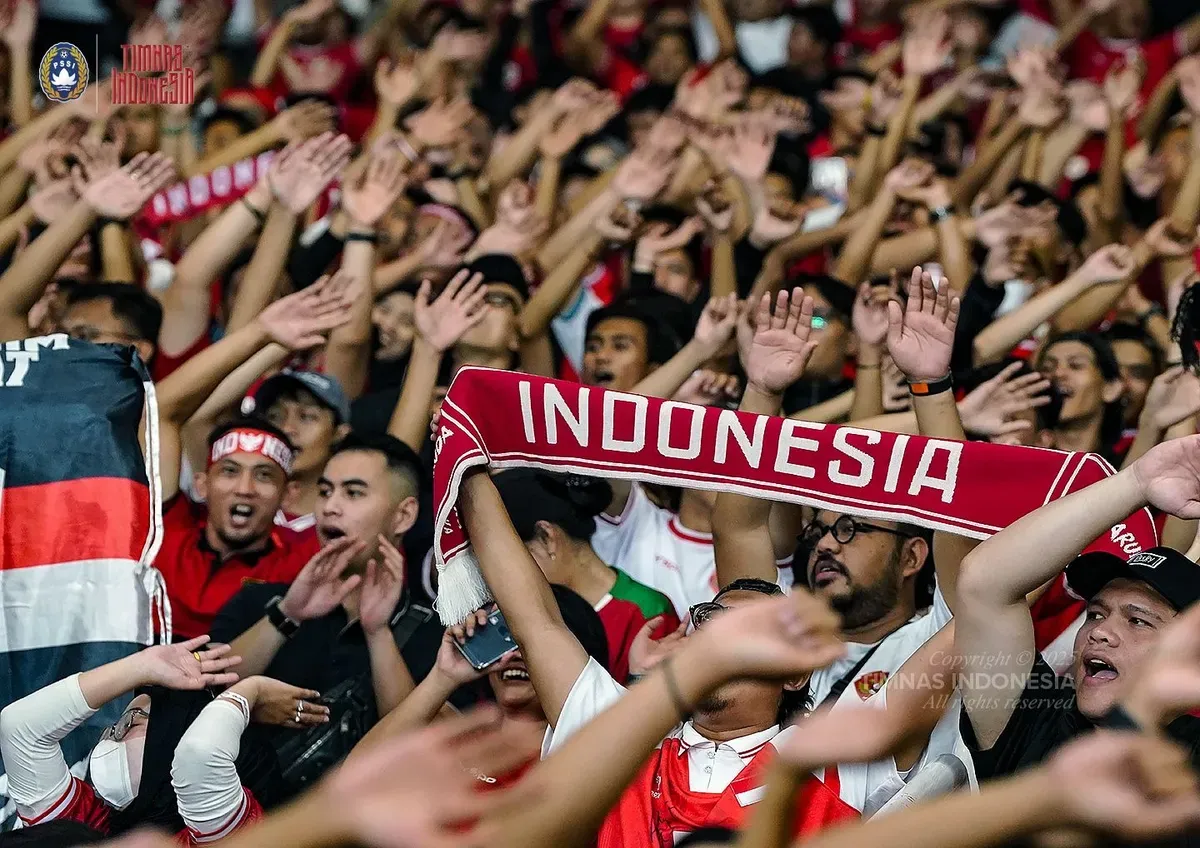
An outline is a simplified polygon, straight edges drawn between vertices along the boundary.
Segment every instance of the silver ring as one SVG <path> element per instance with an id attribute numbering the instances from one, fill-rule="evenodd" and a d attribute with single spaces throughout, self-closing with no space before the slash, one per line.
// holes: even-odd
<path id="1" fill-rule="evenodd" d="M 304 701 L 297 701 L 296 711 L 297 715 L 298 715 L 304 712 Z"/>

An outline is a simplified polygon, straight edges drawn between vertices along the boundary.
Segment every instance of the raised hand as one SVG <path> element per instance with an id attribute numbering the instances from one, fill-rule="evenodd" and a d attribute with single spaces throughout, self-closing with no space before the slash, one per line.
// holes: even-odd
<path id="1" fill-rule="evenodd" d="M 902 59 L 905 75 L 923 77 L 931 75 L 942 67 L 949 56 L 951 45 L 949 37 L 949 16 L 944 12 L 939 11 L 917 15 L 902 42 Z"/>
<path id="2" fill-rule="evenodd" d="M 878 296 L 876 287 L 864 281 L 859 287 L 852 311 L 852 326 L 855 333 L 863 344 L 873 347 L 880 347 L 887 338 L 888 326 L 887 303 L 891 288 L 882 290 L 883 296 Z M 893 288 L 897 277 L 893 271 Z"/>
<path id="3" fill-rule="evenodd" d="M 422 84 L 422 80 L 414 62 L 408 59 L 394 60 L 384 58 L 378 63 L 374 75 L 374 87 L 380 101 L 397 108 L 405 106 L 414 100 Z"/>
<path id="4" fill-rule="evenodd" d="M 1200 56 L 1192 55 L 1183 59 L 1177 64 L 1176 69 L 1180 93 L 1188 110 L 1194 115 L 1200 115 Z"/>
<path id="5" fill-rule="evenodd" d="M 334 128 L 335 110 L 333 106 L 318 100 L 304 100 L 283 111 L 271 121 L 271 127 L 279 138 L 289 143 L 297 144 L 325 133 L 330 133 Z"/>
<path id="6" fill-rule="evenodd" d="M 330 133 L 324 133 L 299 145 L 290 145 L 273 159 L 268 170 L 268 180 L 275 198 L 293 213 L 299 215 L 306 211 L 330 183 L 349 163 L 352 144 L 346 135 L 334 136 Z"/>
<path id="7" fill-rule="evenodd" d="M 119 220 L 127 220 L 140 211 L 153 195 L 169 185 L 176 175 L 174 160 L 160 153 L 139 153 L 125 166 L 99 179 L 87 182 L 83 198 L 99 216 Z M 72 172 L 76 179 L 83 179 L 80 170 L 77 165 Z"/>
<path id="8" fill-rule="evenodd" d="M 618 205 L 609 215 L 597 219 L 592 227 L 611 245 L 621 245 L 630 242 L 641 223 L 641 217 L 637 212 L 625 205 Z"/>
<path id="9" fill-rule="evenodd" d="M 761 250 L 765 250 L 789 238 L 798 232 L 804 221 L 803 208 L 801 204 L 794 204 L 782 210 L 773 209 L 767 204 L 763 204 L 755 213 L 748 239 L 752 245 Z"/>
<path id="10" fill-rule="evenodd" d="M 876 126 L 885 127 L 902 100 L 903 89 L 899 80 L 891 70 L 885 68 L 877 76 L 870 90 L 870 120 Z"/>
<path id="11" fill-rule="evenodd" d="M 1154 256 L 1161 258 L 1181 258 L 1191 254 L 1195 246 L 1195 237 L 1178 237 L 1172 232 L 1170 218 L 1166 218 L 1155 221 L 1142 237 L 1142 241 L 1152 252 Z"/>
<path id="12" fill-rule="evenodd" d="M 882 398 L 884 411 L 890 413 L 902 412 L 911 409 L 912 403 L 912 397 L 905 376 L 890 355 L 885 354 L 881 363 L 882 387 Z"/>
<path id="13" fill-rule="evenodd" d="M 654 224 L 638 239 L 634 257 L 634 266 L 638 268 L 652 268 L 655 258 L 666 252 L 683 248 L 696 236 L 703 231 L 703 225 L 699 218 L 689 217 L 673 230 L 666 224 Z"/>
<path id="14" fill-rule="evenodd" d="M 797 287 L 789 294 L 785 291 L 779 291 L 773 311 L 770 294 L 764 294 L 758 305 L 753 340 L 744 362 L 748 387 L 767 395 L 779 395 L 802 376 L 806 364 L 816 347 L 818 342 L 809 340 L 813 308 L 813 298 L 804 296 L 802 288 Z"/>
<path id="15" fill-rule="evenodd" d="M 329 722 L 329 708 L 316 702 L 321 697 L 319 692 L 298 687 L 264 676 L 254 676 L 239 684 L 239 689 L 248 690 L 247 700 L 251 705 L 251 720 L 256 723 L 284 727 L 298 731 Z"/>
<path id="16" fill-rule="evenodd" d="M 240 657 L 230 655 L 231 649 L 227 644 L 209 644 L 209 636 L 203 635 L 184 642 L 149 647 L 139 652 L 136 656 L 142 671 L 144 683 L 148 685 L 157 685 L 176 690 L 198 690 L 215 686 L 225 686 L 236 682 L 239 675 L 229 670 L 242 661 Z"/>
<path id="17" fill-rule="evenodd" d="M 406 119 L 406 127 L 414 138 L 426 147 L 435 148 L 449 146 L 457 141 L 475 112 L 468 101 L 463 99 L 449 101 L 436 101 L 420 112 Z"/>
<path id="18" fill-rule="evenodd" d="M 710 180 L 695 201 L 697 211 L 711 232 L 715 234 L 725 234 L 730 231 L 733 221 L 734 207 L 722 183 L 716 180 Z"/>
<path id="19" fill-rule="evenodd" d="M 710 298 L 704 308 L 693 335 L 693 341 L 700 347 L 706 359 L 716 355 L 730 339 L 735 331 L 738 314 L 738 303 L 736 293 L 722 297 Z"/>
<path id="20" fill-rule="evenodd" d="M 624 199 L 642 202 L 649 202 L 661 192 L 671 177 L 677 164 L 674 155 L 652 149 L 638 149 L 623 160 L 613 178 L 613 189 Z"/>
<path id="21" fill-rule="evenodd" d="M 72 151 L 81 169 L 80 178 L 76 187 L 76 191 L 83 191 L 86 183 L 102 179 L 120 168 L 120 151 L 123 144 L 123 137 L 117 141 L 106 143 L 93 138 L 84 137 L 78 142 Z"/>
<path id="22" fill-rule="evenodd" d="M 1069 107 L 1069 119 L 1071 123 L 1083 126 L 1094 132 L 1102 132 L 1108 127 L 1110 107 L 1100 87 L 1094 83 L 1086 80 L 1075 80 L 1065 86 L 1064 91 Z"/>
<path id="23" fill-rule="evenodd" d="M 442 293 L 431 302 L 432 287 L 428 280 L 423 281 L 416 297 L 414 319 L 418 333 L 435 350 L 443 352 L 453 347 L 467 331 L 481 322 L 486 314 L 485 305 L 487 290 L 481 274 L 470 275 L 466 269 L 461 269 L 450 281 Z"/>
<path id="24" fill-rule="evenodd" d="M 690 638 L 704 639 L 707 661 L 733 678 L 793 681 L 842 657 L 846 651 L 840 637 L 840 619 L 827 604 L 802 588 L 795 588 L 787 598 L 765 598 L 761 601 L 728 610 L 710 620 Z"/>
<path id="25" fill-rule="evenodd" d="M 1060 86 L 1055 82 L 1049 80 L 1033 85 L 1022 93 L 1018 109 L 1018 119 L 1032 129 L 1046 129 L 1058 123 L 1063 118 L 1065 105 Z"/>
<path id="26" fill-rule="evenodd" d="M 1017 203 L 1019 195 L 1015 193 L 1006 198 L 1000 203 L 976 216 L 976 239 L 987 248 L 994 249 L 1006 246 L 1010 239 L 1022 231 L 1027 226 L 1027 218 L 1024 208 Z"/>
<path id="27" fill-rule="evenodd" d="M 735 126 L 732 142 L 726 155 L 727 165 L 734 174 L 747 183 L 758 183 L 765 175 L 776 144 L 776 136 L 769 122 L 756 115 L 750 115 L 742 118 Z"/>
<path id="28" fill-rule="evenodd" d="M 1161 433 L 1190 417 L 1200 414 L 1200 379 L 1182 366 L 1173 366 L 1154 379 L 1147 394 L 1139 425 Z"/>
<path id="29" fill-rule="evenodd" d="M 361 575 L 351 575 L 343 580 L 343 575 L 352 563 L 353 559 L 363 551 L 364 545 L 358 541 L 345 536 L 331 542 L 315 554 L 303 568 L 292 583 L 280 604 L 280 611 L 293 621 L 302 622 L 326 616 L 340 605 L 361 582 Z"/>
<path id="30" fill-rule="evenodd" d="M 354 224 L 364 227 L 374 227 L 378 222 L 393 206 L 406 185 L 404 163 L 401 155 L 395 149 L 372 154 L 362 180 L 355 185 L 349 186 L 343 185 L 341 203 Z"/>
<path id="31" fill-rule="evenodd" d="M 1019 413 L 1047 405 L 1050 401 L 1050 381 L 1037 372 L 1017 376 L 1023 363 L 1017 362 L 1007 366 L 996 376 L 978 386 L 958 403 L 958 410 L 964 431 L 996 440 L 1018 435 L 1030 429 L 1030 421 L 1014 419 Z"/>
<path id="32" fill-rule="evenodd" d="M 910 158 L 903 161 L 888 172 L 884 179 L 884 184 L 886 188 L 898 195 L 917 189 L 928 184 L 934 175 L 934 169 L 932 164 L 918 159 Z"/>
<path id="33" fill-rule="evenodd" d="M 33 40 L 38 15 L 37 4 L 31 0 L 11 0 L 5 6 L 0 27 L 0 35 L 11 53 L 23 56 L 27 55 Z"/>
<path id="34" fill-rule="evenodd" d="M 421 267 L 428 268 L 449 269 L 462 264 L 464 253 L 471 243 L 470 234 L 446 221 L 438 221 L 423 241 L 417 246 L 416 251 L 421 261 Z"/>
<path id="35" fill-rule="evenodd" d="M 890 356 L 910 382 L 930 382 L 944 379 L 950 374 L 950 360 L 960 307 L 959 297 L 945 281 L 936 290 L 929 274 L 918 267 L 914 268 L 908 282 L 907 301 L 903 309 L 899 301 L 889 301 L 887 344 Z"/>
<path id="36" fill-rule="evenodd" d="M 739 391 L 738 376 L 702 369 L 693 373 L 678 390 L 672 399 L 677 402 L 687 403 L 703 406 L 719 405 L 737 398 Z"/>
<path id="37" fill-rule="evenodd" d="M 282 298 L 267 306 L 257 318 L 257 322 L 269 338 L 291 350 L 305 350 L 324 343 L 329 333 L 349 320 L 351 308 L 359 293 L 360 283 L 351 275 L 340 271 L 332 276 L 327 275 L 305 289 Z"/>
<path id="38" fill-rule="evenodd" d="M 377 538 L 379 542 L 379 557 L 371 559 L 367 564 L 359 604 L 359 619 L 364 632 L 369 635 L 387 629 L 404 587 L 404 558 L 386 536 L 381 535 Z"/>
<path id="39" fill-rule="evenodd" d="M 435 663 L 436 670 L 444 677 L 457 686 L 462 686 L 483 678 L 494 672 L 504 670 L 515 662 L 518 652 L 515 648 L 495 663 L 481 670 L 476 670 L 458 648 L 477 630 L 488 626 L 488 609 L 479 609 L 462 623 L 447 628 L 438 652 Z"/>
<path id="40" fill-rule="evenodd" d="M 688 128 L 678 116 L 669 113 L 662 115 L 656 120 L 646 138 L 646 146 L 666 154 L 676 154 L 687 141 Z"/>
<path id="41" fill-rule="evenodd" d="M 672 632 L 657 640 L 652 638 L 652 633 L 663 623 L 663 616 L 658 616 L 646 622 L 636 635 L 628 651 L 629 670 L 631 675 L 644 675 L 654 668 L 681 646 L 687 635 L 689 621 L 684 621 Z"/>
<path id="42" fill-rule="evenodd" d="M 71 178 L 63 178 L 48 183 L 39 187 L 30 195 L 29 204 L 34 214 L 41 223 L 48 225 L 69 211 L 79 199 Z"/>
<path id="43" fill-rule="evenodd" d="M 1078 272 L 1093 284 L 1111 283 L 1125 279 L 1136 269 L 1133 251 L 1119 244 L 1112 244 L 1101 248 L 1090 255 L 1080 268 Z"/>
<path id="44" fill-rule="evenodd" d="M 1148 503 L 1158 509 L 1184 519 L 1200 519 L 1200 434 L 1166 441 L 1152 448 L 1131 466 L 1132 473 Z"/>
<path id="45" fill-rule="evenodd" d="M 1134 61 L 1119 62 L 1110 69 L 1104 80 L 1104 94 L 1110 108 L 1120 115 L 1129 117 L 1135 107 L 1145 74 L 1145 66 L 1139 54 L 1134 54 Z"/>
<path id="46" fill-rule="evenodd" d="M 133 45 L 158 45 L 165 44 L 170 41 L 166 22 L 156 14 L 152 14 L 140 23 L 132 26 L 129 31 L 129 43 Z"/>

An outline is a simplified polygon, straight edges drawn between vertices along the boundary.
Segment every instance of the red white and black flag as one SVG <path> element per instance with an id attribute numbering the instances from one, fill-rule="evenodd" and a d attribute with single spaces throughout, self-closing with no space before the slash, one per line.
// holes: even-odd
<path id="1" fill-rule="evenodd" d="M 123 657 L 152 642 L 157 631 L 169 639 L 169 612 L 153 562 L 161 537 L 161 510 L 157 482 L 157 410 L 148 373 L 132 347 L 92 344 L 57 335 L 0 343 L 0 705 L 7 704 L 61 678 Z M 68 762 L 79 762 L 93 745 L 101 728 L 115 720 L 116 705 L 100 712 L 63 742 Z M 7 784 L 0 774 L 0 797 Z"/>

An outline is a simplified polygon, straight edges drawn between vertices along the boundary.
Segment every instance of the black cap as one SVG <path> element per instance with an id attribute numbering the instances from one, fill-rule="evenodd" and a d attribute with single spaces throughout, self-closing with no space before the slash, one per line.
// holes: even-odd
<path id="1" fill-rule="evenodd" d="M 1127 562 L 1111 552 L 1097 551 L 1079 556 L 1066 569 L 1067 582 L 1072 591 L 1086 600 L 1090 600 L 1112 580 L 1123 578 L 1147 583 L 1168 601 L 1179 612 L 1200 600 L 1200 568 L 1184 555 L 1169 547 L 1156 547 L 1134 555 Z"/>
<path id="2" fill-rule="evenodd" d="M 508 286 L 518 293 L 524 303 L 529 298 L 529 285 L 521 266 L 511 255 L 494 253 L 480 256 L 466 266 L 466 270 L 472 275 L 478 273 L 482 275 L 484 284 L 502 284 Z"/>

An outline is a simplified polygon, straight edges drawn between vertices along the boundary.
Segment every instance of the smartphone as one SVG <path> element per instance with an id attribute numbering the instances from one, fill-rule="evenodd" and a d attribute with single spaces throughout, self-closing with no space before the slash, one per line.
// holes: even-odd
<path id="1" fill-rule="evenodd" d="M 495 609 L 488 616 L 486 625 L 477 628 L 474 634 L 463 643 L 456 643 L 459 650 L 475 670 L 480 671 L 495 663 L 518 647 L 510 632 L 503 615 L 499 609 Z"/>
<path id="2" fill-rule="evenodd" d="M 836 203 L 845 203 L 848 197 L 849 168 L 846 159 L 839 157 L 821 157 L 812 162 L 810 173 L 810 189 Z"/>

